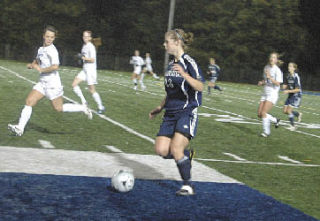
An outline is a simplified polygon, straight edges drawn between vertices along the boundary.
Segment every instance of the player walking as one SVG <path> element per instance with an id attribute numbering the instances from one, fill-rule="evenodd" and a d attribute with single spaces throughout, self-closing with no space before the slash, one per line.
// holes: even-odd
<path id="1" fill-rule="evenodd" d="M 80 98 L 83 105 L 87 105 L 87 102 L 79 86 L 79 84 L 83 81 L 87 81 L 88 86 L 93 98 L 97 104 L 98 108 L 98 113 L 101 114 L 105 111 L 105 108 L 102 103 L 101 98 L 98 92 L 96 91 L 95 86 L 97 83 L 97 66 L 96 51 L 95 47 L 92 43 L 92 32 L 87 30 L 83 32 L 83 41 L 84 43 L 81 52 L 81 58 L 83 62 L 83 68 L 81 72 L 76 76 L 72 84 L 73 90 L 78 97 Z"/>
<path id="2" fill-rule="evenodd" d="M 286 78 L 286 80 L 283 86 L 284 91 L 284 94 L 288 94 L 288 99 L 287 97 L 283 111 L 283 112 L 289 116 L 290 125 L 289 130 L 293 131 L 297 129 L 296 128 L 294 122 L 294 117 L 298 117 L 298 122 L 301 122 L 302 114 L 302 113 L 297 111 L 293 111 L 294 108 L 298 108 L 300 106 L 301 100 L 302 91 L 301 87 L 300 78 L 297 72 L 297 64 L 290 62 L 288 65 L 288 70 L 289 72 Z"/>
<path id="3" fill-rule="evenodd" d="M 144 61 L 145 63 L 145 68 L 143 69 L 143 73 L 147 73 L 147 72 L 151 74 L 155 79 L 159 79 L 159 78 L 156 73 L 153 72 L 152 63 L 151 56 L 150 58 L 150 53 L 146 53 L 146 57 Z"/>
<path id="4" fill-rule="evenodd" d="M 209 75 L 208 90 L 208 94 L 211 94 L 211 88 L 213 88 L 217 90 L 222 91 L 222 90 L 217 84 L 216 86 L 216 82 L 219 76 L 220 72 L 220 67 L 215 63 L 215 59 L 210 57 L 209 62 L 207 74 Z"/>
<path id="5" fill-rule="evenodd" d="M 283 81 L 283 73 L 277 65 L 282 63 L 279 59 L 279 53 L 271 53 L 269 57 L 269 62 L 264 68 L 263 76 L 263 80 L 258 82 L 259 87 L 260 86 L 264 85 L 264 87 L 259 106 L 258 111 L 258 117 L 262 119 L 263 131 L 260 136 L 267 137 L 270 135 L 270 122 L 274 123 L 276 128 L 278 128 L 280 120 L 276 118 L 269 114 L 272 108 L 276 103 L 278 99 L 279 94 L 280 85 Z"/>
<path id="6" fill-rule="evenodd" d="M 140 54 L 139 50 L 135 50 L 134 54 L 135 55 L 131 57 L 130 64 L 132 64 L 134 68 L 133 75 L 132 73 L 132 78 L 134 85 L 134 90 L 137 90 L 137 81 L 139 80 L 140 85 L 142 90 L 145 90 L 146 88 L 143 82 L 143 79 L 145 74 L 140 72 L 142 71 L 142 66 L 145 64 L 142 58 L 141 56 L 140 58 Z M 141 73 L 141 77 L 140 75 Z"/>
<path id="7" fill-rule="evenodd" d="M 56 31 L 54 27 L 50 26 L 45 28 L 43 36 L 43 46 L 39 48 L 36 59 L 31 63 L 27 65 L 28 68 L 37 70 L 40 74 L 40 78 L 38 83 L 34 86 L 32 90 L 29 94 L 26 99 L 26 103 L 21 113 L 20 119 L 17 125 L 8 124 L 8 129 L 18 136 L 22 136 L 24 132 L 25 127 L 31 116 L 32 112 L 32 108 L 45 96 L 50 100 L 53 107 L 56 111 L 61 112 L 83 112 L 87 115 L 89 119 L 92 119 L 92 113 L 85 105 L 73 104 L 68 103 L 63 105 L 63 88 L 58 71 L 59 65 L 59 57 L 58 52 L 56 48 L 53 44 L 56 36 Z"/>
<path id="8" fill-rule="evenodd" d="M 190 182 L 191 178 L 191 161 L 193 157 L 193 151 L 189 152 L 184 149 L 188 146 L 190 140 L 195 137 L 197 129 L 198 120 L 197 113 L 197 108 L 201 105 L 202 99 L 203 84 L 204 80 L 202 73 L 196 62 L 190 56 L 184 52 L 186 48 L 193 40 L 193 33 L 186 33 L 181 29 L 169 30 L 165 35 L 164 47 L 168 53 L 174 56 L 174 60 L 169 63 L 165 76 L 165 84 L 166 96 L 159 106 L 152 110 L 149 114 L 151 120 L 164 109 L 166 110 L 163 119 L 155 144 L 155 152 L 167 159 L 175 159 L 180 174 L 183 181 L 183 185 L 180 190 L 175 193 L 178 195 L 194 195 L 194 190 Z"/>

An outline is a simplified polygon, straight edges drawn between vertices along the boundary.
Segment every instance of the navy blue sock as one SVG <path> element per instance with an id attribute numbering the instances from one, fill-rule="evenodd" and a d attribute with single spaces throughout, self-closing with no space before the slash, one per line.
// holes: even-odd
<path id="1" fill-rule="evenodd" d="M 211 93 L 211 88 L 212 87 L 208 86 L 208 93 Z"/>
<path id="2" fill-rule="evenodd" d="M 295 117 L 299 117 L 300 113 L 297 111 L 292 111 L 292 113 Z"/>
<path id="3" fill-rule="evenodd" d="M 184 185 L 188 185 L 190 184 L 191 174 L 191 162 L 188 157 L 184 156 L 181 160 L 177 161 L 177 166 L 179 170 L 179 172 L 183 181 Z"/>
<path id="4" fill-rule="evenodd" d="M 214 89 L 221 91 L 221 89 L 217 84 L 216 86 L 215 84 Z"/>
<path id="5" fill-rule="evenodd" d="M 290 123 L 293 127 L 294 125 L 294 116 L 292 112 L 290 115 L 289 113 L 289 117 Z"/>

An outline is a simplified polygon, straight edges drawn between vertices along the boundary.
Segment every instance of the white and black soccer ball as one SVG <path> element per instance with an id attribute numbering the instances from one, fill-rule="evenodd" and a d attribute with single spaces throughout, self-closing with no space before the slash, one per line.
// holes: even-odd
<path id="1" fill-rule="evenodd" d="M 132 172 L 123 170 L 118 170 L 113 176 L 111 182 L 113 189 L 114 189 L 119 192 L 128 192 L 133 189 L 135 180 L 134 176 Z"/>

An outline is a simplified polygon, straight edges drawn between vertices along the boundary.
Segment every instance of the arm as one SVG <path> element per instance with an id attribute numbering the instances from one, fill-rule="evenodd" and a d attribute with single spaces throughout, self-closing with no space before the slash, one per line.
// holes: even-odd
<path id="1" fill-rule="evenodd" d="M 194 90 L 202 92 L 203 91 L 203 87 L 204 87 L 202 82 L 196 79 L 195 79 L 186 72 L 185 71 L 180 65 L 176 64 L 174 64 L 173 69 L 174 70 L 178 72 L 190 85 Z"/>
<path id="2" fill-rule="evenodd" d="M 163 109 L 166 102 L 166 97 L 162 100 L 161 104 L 154 109 L 149 113 L 149 119 L 151 119 L 155 118 L 157 114 L 161 113 L 161 112 Z"/>
<path id="3" fill-rule="evenodd" d="M 300 88 L 296 88 L 292 90 L 284 90 L 283 93 L 285 94 L 294 93 L 298 93 L 300 90 Z"/>
<path id="4" fill-rule="evenodd" d="M 94 63 L 95 61 L 95 59 L 93 58 L 89 58 L 82 56 L 82 60 L 87 63 Z"/>
<path id="5" fill-rule="evenodd" d="M 49 67 L 45 68 L 41 68 L 35 59 L 32 63 L 27 64 L 27 68 L 31 69 L 35 69 L 36 70 L 40 73 L 46 73 L 58 70 L 59 69 L 59 65 L 57 65 L 55 64 Z"/>

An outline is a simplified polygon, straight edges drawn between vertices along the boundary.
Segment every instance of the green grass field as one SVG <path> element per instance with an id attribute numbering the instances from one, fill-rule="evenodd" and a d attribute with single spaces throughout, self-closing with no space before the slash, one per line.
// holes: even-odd
<path id="1" fill-rule="evenodd" d="M 287 130 L 287 116 L 282 113 L 282 109 L 286 96 L 281 94 L 277 106 L 273 108 L 272 114 L 282 119 L 282 126 L 278 129 L 272 128 L 272 135 L 267 139 L 259 136 L 261 129 L 261 124 L 256 115 L 261 90 L 258 86 L 243 84 L 221 82 L 219 85 L 224 89 L 223 93 L 215 92 L 209 96 L 204 92 L 203 105 L 200 109 L 198 134 L 191 144 L 197 151 L 197 158 L 207 165 L 258 190 L 298 209 L 320 220 L 320 96 L 308 95 L 303 95 L 302 105 L 299 109 L 303 114 L 303 119 L 296 132 Z M 128 153 L 153 154 L 153 144 L 149 141 L 133 134 L 95 115 L 92 121 L 88 120 L 84 114 L 76 113 L 56 113 L 51 107 L 49 100 L 43 98 L 35 108 L 31 118 L 22 137 L 11 136 L 7 129 L 7 124 L 17 122 L 26 97 L 32 87 L 31 83 L 17 76 L 14 72 L 32 81 L 38 81 L 38 75 L 36 71 L 26 69 L 26 64 L 17 62 L 0 60 L 0 100 L 1 104 L 0 117 L 0 146 L 32 147 L 43 148 L 38 140 L 45 140 L 50 142 L 57 148 L 75 150 L 108 152 L 104 145 L 112 145 Z M 106 116 L 146 136 L 154 138 L 159 128 L 161 117 L 151 120 L 147 119 L 149 111 L 160 103 L 164 96 L 163 83 L 147 76 L 145 82 L 148 90 L 135 92 L 130 77 L 130 73 L 100 70 L 97 88 L 107 109 Z M 60 67 L 60 74 L 64 88 L 65 96 L 79 102 L 78 98 L 72 91 L 71 84 L 75 76 L 79 72 L 80 68 Z M 83 83 L 81 87 L 92 109 L 96 109 L 95 103 Z M 241 163 L 225 153 L 234 154 L 252 163 Z M 283 155 L 298 162 L 294 163 L 278 158 Z M 4 70 L 1 66 L 12 71 Z M 313 167 L 306 165 L 319 165 Z M 275 163 L 289 164 L 284 165 Z"/>

